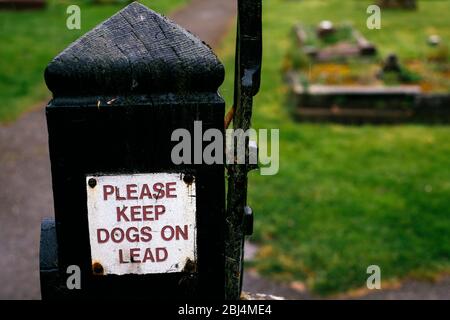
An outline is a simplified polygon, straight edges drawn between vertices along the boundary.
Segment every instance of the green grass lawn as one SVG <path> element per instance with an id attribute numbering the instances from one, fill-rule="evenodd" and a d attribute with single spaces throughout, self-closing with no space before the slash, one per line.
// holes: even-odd
<path id="1" fill-rule="evenodd" d="M 47 0 L 48 7 L 43 10 L 19 12 L 11 11 L 0 11 L 0 122 L 4 122 L 14 120 L 24 111 L 50 96 L 43 79 L 44 70 L 48 62 L 69 44 L 101 22 L 120 10 L 125 4 L 105 5 L 94 5 L 86 1 L 75 1 Z M 190 0 L 146 0 L 140 2 L 159 12 L 166 13 L 175 8 L 188 2 Z M 66 10 L 70 4 L 78 4 L 81 9 L 81 30 L 67 30 L 66 25 L 67 15 Z"/>
<path id="2" fill-rule="evenodd" d="M 310 289 L 319 294 L 331 294 L 366 286 L 366 267 L 375 263 L 381 267 L 383 282 L 411 277 L 431 277 L 440 272 L 449 272 L 450 265 L 450 126 L 409 125 L 387 126 L 348 126 L 329 124 L 300 124 L 293 121 L 289 114 L 290 106 L 286 100 L 287 90 L 282 81 L 282 61 L 289 44 L 291 28 L 295 22 L 316 23 L 326 18 L 336 22 L 350 21 L 362 31 L 368 39 L 378 44 L 382 55 L 395 51 L 403 58 L 421 59 L 427 50 L 426 37 L 430 31 L 439 33 L 444 41 L 450 43 L 450 21 L 444 13 L 450 8 L 448 1 L 419 1 L 419 11 L 391 11 L 382 13 L 382 29 L 372 31 L 365 28 L 367 1 L 338 0 L 326 1 L 309 0 L 301 1 L 272 0 L 264 2 L 264 57 L 261 93 L 256 98 L 253 123 L 255 128 L 280 128 L 280 172 L 274 176 L 261 176 L 256 172 L 251 175 L 249 201 L 255 212 L 255 234 L 252 239 L 263 246 L 253 265 L 262 273 L 276 279 L 285 281 L 298 280 L 305 281 Z M 233 40 L 231 35 L 222 49 L 228 73 L 222 92 L 230 105 L 232 100 Z"/>

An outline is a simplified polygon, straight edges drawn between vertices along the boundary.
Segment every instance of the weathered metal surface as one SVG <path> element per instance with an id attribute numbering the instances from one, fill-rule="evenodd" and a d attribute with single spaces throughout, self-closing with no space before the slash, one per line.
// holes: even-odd
<path id="1" fill-rule="evenodd" d="M 241 129 L 245 131 L 251 127 L 253 96 L 257 94 L 260 84 L 262 52 L 262 0 L 238 0 L 238 20 L 235 77 L 234 105 L 235 109 L 233 120 L 234 129 Z M 226 259 L 225 263 L 226 277 L 226 290 L 225 295 L 227 299 L 235 300 L 239 299 L 242 286 L 243 262 L 243 250 L 246 227 L 244 219 L 247 202 L 247 172 L 254 167 L 248 164 L 233 164 L 228 166 L 228 186 L 226 220 L 227 224 L 225 249 Z M 248 146 L 250 141 L 246 140 L 246 155 L 249 151 Z"/>
<path id="2" fill-rule="evenodd" d="M 185 269 L 187 263 L 196 263 L 196 205 L 195 182 L 191 181 L 185 181 L 185 175 L 180 173 L 155 173 L 147 174 L 92 176 L 86 176 L 86 182 L 90 244 L 92 261 L 94 274 L 143 274 L 181 272 Z"/>

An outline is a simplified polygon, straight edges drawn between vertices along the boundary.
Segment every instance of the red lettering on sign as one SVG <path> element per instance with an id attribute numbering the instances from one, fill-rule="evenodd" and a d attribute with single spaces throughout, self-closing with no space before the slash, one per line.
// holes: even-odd
<path id="1" fill-rule="evenodd" d="M 129 207 L 125 206 L 120 207 L 116 207 L 116 221 L 119 222 L 123 221 L 128 222 L 133 221 L 131 222 L 152 221 L 158 221 L 162 215 L 166 212 L 165 205 L 155 205 L 157 206 L 149 205 L 146 206 L 133 206 Z"/>
<path id="2" fill-rule="evenodd" d="M 126 200 L 126 197 L 124 197 L 120 196 L 120 190 L 116 185 L 115 190 L 116 200 Z"/>
<path id="3" fill-rule="evenodd" d="M 116 243 L 120 243 L 124 240 L 125 236 L 125 235 L 124 231 L 120 228 L 117 227 L 111 230 L 111 232 L 110 237 L 111 235 L 111 240 Z"/>
<path id="4" fill-rule="evenodd" d="M 146 221 L 154 221 L 154 218 L 152 217 L 153 213 L 153 207 L 152 205 L 142 206 L 143 216 L 143 220 Z"/>
<path id="5" fill-rule="evenodd" d="M 129 260 L 125 260 L 124 253 L 123 249 L 119 249 L 118 253 L 119 257 L 119 263 L 123 264 L 128 263 L 136 263 L 157 262 L 163 262 L 167 260 L 168 256 L 168 250 L 164 247 L 163 247 L 153 249 L 151 248 L 146 248 L 144 252 L 139 248 L 133 248 L 129 249 Z"/>
<path id="6" fill-rule="evenodd" d="M 132 206 L 130 207 L 131 221 L 142 221 L 142 218 L 140 217 L 141 211 L 140 212 L 141 206 Z"/>
<path id="7" fill-rule="evenodd" d="M 161 231 L 161 238 L 166 241 L 169 241 L 173 239 L 174 235 L 174 230 L 172 226 L 164 226 Z"/>
<path id="8" fill-rule="evenodd" d="M 104 229 L 97 229 L 97 241 L 99 244 L 108 242 L 109 240 L 109 234 L 108 230 Z M 104 237 L 102 239 L 101 235 L 103 232 Z"/>
<path id="9" fill-rule="evenodd" d="M 168 253 L 166 248 L 157 248 L 156 250 L 157 262 L 161 262 L 165 261 L 168 257 Z M 163 256 L 160 255 L 163 254 Z"/>
<path id="10" fill-rule="evenodd" d="M 125 264 L 134 263 L 156 263 L 169 261 L 169 250 L 176 250 L 170 258 L 175 259 L 179 256 L 184 257 L 185 253 L 177 243 L 166 243 L 170 241 L 181 241 L 190 240 L 189 230 L 192 226 L 192 217 L 187 215 L 185 220 L 180 205 L 185 205 L 187 213 L 191 214 L 193 208 L 189 207 L 189 204 L 175 203 L 176 200 L 163 200 L 178 198 L 177 189 L 184 190 L 184 184 L 178 185 L 178 175 L 168 178 L 143 178 L 126 180 L 122 179 L 118 180 L 99 179 L 99 186 L 103 193 L 95 193 L 96 201 L 100 200 L 100 205 L 94 202 L 94 208 L 99 215 L 95 215 L 94 234 L 91 233 L 91 241 L 97 240 L 97 243 L 102 245 L 103 255 L 116 254 L 115 263 Z M 107 265 L 108 272 L 114 273 L 114 268 L 118 265 L 113 265 L 110 269 Z M 172 220 L 187 224 L 177 225 L 172 223 Z M 162 244 L 168 247 L 145 247 L 153 245 L 157 246 Z M 122 266 L 122 270 L 128 270 L 129 266 Z M 174 261 L 170 268 L 179 262 Z M 145 268 L 137 270 L 143 273 Z M 179 196 L 184 197 L 184 193 Z"/>
<path id="11" fill-rule="evenodd" d="M 126 186 L 127 195 L 127 199 L 130 200 L 136 200 L 138 199 L 137 192 L 137 185 L 135 184 L 131 184 Z"/>
<path id="12" fill-rule="evenodd" d="M 176 186 L 176 182 L 168 182 L 170 183 L 166 183 L 166 197 L 169 198 L 175 198 L 178 196 L 174 193 L 176 192 L 176 188 L 175 187 L 171 188 L 171 186 Z"/>
<path id="13" fill-rule="evenodd" d="M 152 232 L 151 234 L 152 229 L 150 227 L 146 226 L 141 229 L 141 233 L 142 235 L 140 239 L 143 242 L 150 242 L 152 239 Z"/>
<path id="14" fill-rule="evenodd" d="M 165 194 L 164 188 L 164 184 L 160 183 L 155 183 L 153 186 L 153 190 L 156 192 L 155 199 L 160 199 L 164 198 Z"/>
<path id="15" fill-rule="evenodd" d="M 188 225 L 184 225 L 183 230 L 182 230 L 180 226 L 176 226 L 176 240 L 178 240 L 180 239 L 180 235 L 184 240 L 188 240 Z"/>
<path id="16" fill-rule="evenodd" d="M 134 226 L 127 228 L 124 232 L 124 230 L 118 227 L 114 228 L 110 232 L 106 229 L 101 228 L 97 229 L 97 242 L 100 244 L 106 243 L 111 240 L 112 242 L 119 243 L 123 242 L 126 238 L 126 240 L 131 243 L 138 242 L 150 242 L 152 239 L 152 230 L 150 226 L 145 226 L 140 229 Z"/>
<path id="17" fill-rule="evenodd" d="M 158 220 L 159 220 L 159 216 L 165 213 L 165 206 L 163 205 L 156 205 L 155 208 L 155 219 Z"/>
<path id="18" fill-rule="evenodd" d="M 135 227 L 131 227 L 127 229 L 126 233 L 126 237 L 127 241 L 131 242 L 139 242 L 139 233 L 138 235 L 139 230 Z"/>
<path id="19" fill-rule="evenodd" d="M 121 249 L 119 249 L 119 263 L 123 264 L 125 263 L 129 263 L 129 261 L 125 261 L 123 257 L 123 250 Z"/>
<path id="20" fill-rule="evenodd" d="M 139 197 L 141 200 L 145 198 L 143 197 L 147 197 L 148 199 L 152 199 L 151 191 L 149 186 L 147 185 L 149 184 L 143 184 L 140 195 L 140 197 Z"/>
<path id="21" fill-rule="evenodd" d="M 128 184 L 123 187 L 108 185 L 103 185 L 103 200 L 106 201 L 110 200 L 110 196 L 114 196 L 114 200 L 118 201 L 133 200 L 153 199 L 173 198 L 177 198 L 176 190 L 176 182 L 169 182 L 165 184 L 158 182 L 151 186 L 147 184 L 142 184 L 142 186 L 135 184 Z"/>
<path id="22" fill-rule="evenodd" d="M 120 222 L 122 217 L 124 220 L 125 221 L 129 222 L 130 221 L 128 217 L 126 216 L 125 212 L 127 209 L 127 207 L 125 206 L 123 206 L 122 209 L 119 207 L 116 208 L 117 216 L 117 222 Z"/>
<path id="23" fill-rule="evenodd" d="M 162 227 L 161 234 L 161 238 L 166 241 L 170 241 L 174 239 L 175 237 L 175 240 L 180 240 L 180 238 L 183 238 L 184 240 L 188 240 L 188 225 L 184 225 L 183 229 L 182 230 L 180 226 L 175 226 L 175 228 L 169 225 Z"/>
<path id="24" fill-rule="evenodd" d="M 142 262 L 147 262 L 147 260 L 150 260 L 151 262 L 155 262 L 153 255 L 150 248 L 147 248 L 145 252 L 144 257 Z"/>
<path id="25" fill-rule="evenodd" d="M 112 195 L 114 192 L 114 187 L 110 185 L 104 185 L 103 188 L 103 195 L 104 193 L 103 199 L 106 201 L 108 197 L 108 195 Z"/>
<path id="26" fill-rule="evenodd" d="M 134 263 L 138 263 L 141 262 L 139 258 L 140 250 L 139 248 L 133 248 L 131 249 L 130 250 L 130 262 Z"/>

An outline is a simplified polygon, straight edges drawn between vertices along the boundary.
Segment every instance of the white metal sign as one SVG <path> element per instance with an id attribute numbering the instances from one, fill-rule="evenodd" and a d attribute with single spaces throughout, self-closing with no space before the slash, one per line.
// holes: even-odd
<path id="1" fill-rule="evenodd" d="M 192 177 L 187 177 L 179 173 L 155 173 L 151 174 L 88 176 L 86 176 L 90 243 L 93 269 L 94 273 L 123 275 L 124 274 L 142 274 L 180 272 L 189 263 L 195 262 L 196 250 L 196 200 L 195 182 Z"/>

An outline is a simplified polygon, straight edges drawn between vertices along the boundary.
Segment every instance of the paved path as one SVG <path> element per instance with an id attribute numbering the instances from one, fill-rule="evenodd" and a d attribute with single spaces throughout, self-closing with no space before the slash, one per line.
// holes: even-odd
<path id="1" fill-rule="evenodd" d="M 53 209 L 46 127 L 44 111 L 40 106 L 38 110 L 28 113 L 12 125 L 0 128 L 0 260 L 0 298 L 28 299 L 39 298 L 39 263 L 38 254 L 41 218 L 53 216 Z"/>
<path id="2" fill-rule="evenodd" d="M 0 299 L 40 299 L 39 278 L 39 262 L 38 255 L 40 232 L 40 222 L 43 217 L 53 217 L 53 206 L 46 126 L 43 103 L 32 111 L 25 114 L 16 122 L 6 126 L 0 124 Z M 217 46 L 230 27 L 235 15 L 235 1 L 213 0 L 193 0 L 192 4 L 175 12 L 170 17 L 185 28 L 196 34 L 213 48 Z"/>
<path id="3" fill-rule="evenodd" d="M 227 31 L 232 25 L 237 9 L 236 0 L 193 0 L 189 6 L 176 11 L 169 17 L 173 20 L 193 33 L 197 35 L 212 48 L 217 48 Z"/>
<path id="4" fill-rule="evenodd" d="M 450 300 L 450 276 L 447 276 L 436 282 L 409 280 L 404 282 L 399 288 L 384 290 L 373 290 L 361 296 L 352 298 L 353 299 L 362 299 L 391 300 Z"/>
<path id="5" fill-rule="evenodd" d="M 356 295 L 352 294 L 348 295 L 343 294 L 336 297 L 330 297 L 330 299 L 373 300 L 450 300 L 450 277 L 445 277 L 436 283 L 425 281 L 409 280 L 404 282 L 400 287 L 394 289 L 376 290 L 364 290 L 363 293 Z M 259 274 L 252 270 L 248 270 L 245 274 L 243 286 L 244 286 L 244 291 L 254 293 L 265 293 L 277 296 L 283 297 L 288 300 L 297 300 L 326 299 L 323 297 L 312 295 L 304 286 L 296 285 L 291 285 L 284 283 L 279 283 L 263 278 Z"/>

